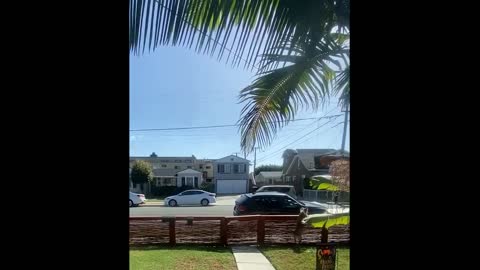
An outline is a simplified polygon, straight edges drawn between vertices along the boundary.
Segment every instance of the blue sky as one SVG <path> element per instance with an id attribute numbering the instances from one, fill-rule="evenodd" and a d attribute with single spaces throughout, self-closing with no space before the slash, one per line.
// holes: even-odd
<path id="1" fill-rule="evenodd" d="M 196 54 L 193 50 L 177 47 L 160 47 L 153 53 L 130 57 L 130 129 L 167 128 L 234 124 L 238 121 L 243 104 L 238 104 L 238 93 L 254 79 L 254 73 L 241 67 L 235 68 L 206 55 Z M 130 156 L 146 156 L 154 152 L 160 156 L 189 156 L 194 155 L 198 158 L 220 158 L 240 151 L 240 137 L 237 127 L 189 130 L 161 131 L 130 131 Z M 340 148 L 343 125 L 338 123 L 343 121 L 343 116 L 329 121 L 325 119 L 319 121 L 309 120 L 293 122 L 281 131 L 272 145 L 264 150 L 257 151 L 257 166 L 263 164 L 282 164 L 281 154 L 285 148 Z M 341 113 L 335 100 L 331 100 L 329 106 L 316 112 L 308 111 L 300 111 L 295 118 L 308 118 Z M 349 150 L 349 133 L 347 133 L 346 149 Z M 253 154 L 246 157 L 253 161 Z"/>

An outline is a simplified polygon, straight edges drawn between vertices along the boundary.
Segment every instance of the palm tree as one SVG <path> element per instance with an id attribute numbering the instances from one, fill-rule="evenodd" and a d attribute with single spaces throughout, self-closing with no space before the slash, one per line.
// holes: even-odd
<path id="1" fill-rule="evenodd" d="M 349 84 L 349 26 L 350 0 L 157 0 L 130 0 L 129 41 L 130 51 L 135 54 L 142 54 L 163 45 L 193 47 L 199 53 L 214 55 L 220 60 L 225 59 L 235 67 L 243 64 L 244 68 L 256 69 L 256 78 L 251 84 L 240 91 L 239 100 L 245 103 L 240 121 L 241 141 L 242 150 L 247 153 L 251 152 L 255 146 L 263 147 L 269 145 L 279 129 L 289 123 L 300 108 L 318 109 L 332 96 L 340 96 L 340 106 L 348 105 L 350 89 Z"/>

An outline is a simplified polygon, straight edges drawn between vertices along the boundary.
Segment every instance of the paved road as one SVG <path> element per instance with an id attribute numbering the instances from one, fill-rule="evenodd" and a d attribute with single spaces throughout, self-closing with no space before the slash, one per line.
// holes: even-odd
<path id="1" fill-rule="evenodd" d="M 134 217 L 135 216 L 232 216 L 233 209 L 234 203 L 236 199 L 240 195 L 234 195 L 230 196 L 225 196 L 217 197 L 217 203 L 214 205 L 210 205 L 205 207 L 201 206 L 184 206 L 172 207 L 161 205 L 159 202 L 155 205 L 145 205 L 143 206 L 130 208 L 130 216 Z M 332 213 L 339 212 L 349 212 L 349 208 L 345 209 L 342 209 L 337 206 L 333 205 L 329 205 L 323 204 L 325 206 L 329 207 Z"/>
<path id="2" fill-rule="evenodd" d="M 180 216 L 184 215 L 195 216 L 233 216 L 233 209 L 236 199 L 241 195 L 229 195 L 227 196 L 217 196 L 217 203 L 214 205 L 210 205 L 205 207 L 201 206 L 184 206 L 172 207 L 161 205 L 161 203 L 157 204 L 154 206 L 144 205 L 137 207 L 130 208 L 130 216 Z"/>

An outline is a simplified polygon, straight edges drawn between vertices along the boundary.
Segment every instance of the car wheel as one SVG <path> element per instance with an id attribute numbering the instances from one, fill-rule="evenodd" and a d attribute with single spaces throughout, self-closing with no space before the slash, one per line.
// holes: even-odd
<path id="1" fill-rule="evenodd" d="M 134 205 L 132 200 L 129 200 L 129 207 L 135 206 Z"/>
<path id="2" fill-rule="evenodd" d="M 177 206 L 177 204 L 176 200 L 170 200 L 169 202 L 169 206 L 173 207 Z"/>
<path id="3" fill-rule="evenodd" d="M 207 199 L 203 199 L 202 201 L 201 199 L 201 205 L 204 206 L 208 206 L 209 202 Z"/>

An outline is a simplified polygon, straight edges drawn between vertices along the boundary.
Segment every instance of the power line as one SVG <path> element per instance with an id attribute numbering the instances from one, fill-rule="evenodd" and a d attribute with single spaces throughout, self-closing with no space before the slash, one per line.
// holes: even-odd
<path id="1" fill-rule="evenodd" d="M 162 128 L 142 129 L 136 129 L 130 130 L 130 132 L 145 131 L 155 131 L 176 130 L 184 130 L 199 129 L 216 128 L 231 127 L 240 126 L 240 124 L 232 124 L 230 125 L 222 125 L 206 126 L 186 127 L 166 128 Z M 342 115 L 344 114 L 337 114 L 339 115 L 323 116 L 325 117 L 315 118 L 306 118 L 296 119 L 288 121 L 289 122 L 301 121 L 308 120 L 316 119 L 319 120 L 323 118 L 328 118 L 337 117 Z M 274 121 L 272 122 L 266 122 L 268 123 L 283 122 L 281 121 Z"/>
<path id="2" fill-rule="evenodd" d="M 317 128 L 316 128 L 308 133 L 304 135 L 296 140 L 288 144 L 274 152 L 264 157 L 259 159 L 259 161 L 265 160 L 266 158 L 274 155 L 278 153 L 287 148 L 287 147 L 300 140 L 312 133 L 324 126 L 332 121 L 331 119 L 325 123 Z"/>
<path id="3" fill-rule="evenodd" d="M 314 124 L 314 123 L 319 121 L 329 114 L 333 112 L 336 108 L 333 108 L 333 109 L 325 113 L 324 116 L 319 118 L 314 121 L 310 122 L 312 123 L 307 124 L 307 126 Z M 278 144 L 283 144 L 283 143 L 288 141 L 288 140 L 296 135 L 298 135 L 298 131 L 297 133 L 295 133 L 278 142 L 275 143 Z M 333 116 L 329 119 L 333 118 L 335 118 L 341 115 L 334 115 L 336 116 Z M 266 156 L 269 155 L 268 153 Z M 261 151 L 264 152 L 266 151 Z"/>

